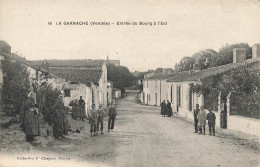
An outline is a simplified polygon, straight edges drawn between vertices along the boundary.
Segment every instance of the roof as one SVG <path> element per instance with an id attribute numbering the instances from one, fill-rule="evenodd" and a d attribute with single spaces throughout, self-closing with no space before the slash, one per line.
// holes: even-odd
<path id="1" fill-rule="evenodd" d="M 102 70 L 100 69 L 87 69 L 69 68 L 50 68 L 49 71 L 49 73 L 57 77 L 68 80 L 68 81 L 82 83 L 87 85 L 90 86 L 90 82 L 92 82 L 96 84 L 98 83 L 100 78 L 102 74 Z"/>
<path id="2" fill-rule="evenodd" d="M 100 60 L 82 59 L 78 59 L 60 60 L 53 59 L 51 60 L 47 60 L 49 67 L 100 67 L 104 64 L 105 60 Z M 33 66 L 41 66 L 44 61 L 45 60 L 36 60 L 34 61 L 29 61 L 29 63 Z"/>
<path id="3" fill-rule="evenodd" d="M 113 88 L 113 91 L 121 91 L 121 90 L 117 88 Z"/>
<path id="4" fill-rule="evenodd" d="M 144 80 L 159 80 L 168 79 L 177 73 L 173 73 L 166 75 L 165 75 L 162 73 L 156 73 L 150 77 L 143 79 Z"/>
<path id="5" fill-rule="evenodd" d="M 188 71 L 187 71 L 176 73 L 167 80 L 167 82 L 178 82 L 193 81 L 197 81 L 200 79 L 206 78 L 212 76 L 226 72 L 240 67 L 246 66 L 250 66 L 259 71 L 260 69 L 260 60 L 252 59 L 250 59 L 245 61 L 237 63 L 233 63 L 215 67 L 210 68 L 195 72 L 188 73 L 190 72 Z"/>

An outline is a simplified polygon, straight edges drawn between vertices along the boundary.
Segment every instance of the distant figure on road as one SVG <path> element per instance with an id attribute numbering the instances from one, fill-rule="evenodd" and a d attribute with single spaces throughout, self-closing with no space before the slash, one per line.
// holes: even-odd
<path id="1" fill-rule="evenodd" d="M 173 114 L 171 104 L 169 100 L 167 100 L 167 105 L 166 109 L 168 117 L 171 117 Z"/>
<path id="2" fill-rule="evenodd" d="M 81 95 L 80 98 L 78 101 L 79 108 L 78 106 L 79 114 L 79 116 L 82 121 L 85 119 L 83 118 L 86 118 L 85 101 L 81 98 L 83 97 Z"/>
<path id="3" fill-rule="evenodd" d="M 165 117 L 166 111 L 166 104 L 164 99 L 163 101 L 160 106 L 161 106 L 161 115 Z"/>
<path id="4" fill-rule="evenodd" d="M 90 110 L 89 123 L 91 126 L 90 132 L 91 132 L 91 137 L 93 136 L 92 132 L 93 134 L 94 132 L 94 136 L 97 136 L 96 130 L 97 120 L 97 113 L 95 109 L 95 104 L 92 104 L 92 109 Z"/>
<path id="5" fill-rule="evenodd" d="M 207 121 L 208 119 L 209 132 L 211 136 L 211 128 L 213 132 L 213 136 L 215 136 L 215 123 L 216 117 L 214 113 L 213 113 L 211 108 L 207 109 L 209 110 L 209 112 L 206 117 Z"/>
<path id="6" fill-rule="evenodd" d="M 34 92 L 30 92 L 28 95 L 28 99 L 25 102 L 25 108 L 24 125 L 24 129 L 26 136 L 26 141 L 29 142 L 33 141 L 35 136 L 39 136 L 40 134 L 39 125 L 38 110 L 36 107 L 36 95 Z"/>
<path id="7" fill-rule="evenodd" d="M 103 126 L 104 114 L 105 116 L 104 110 L 102 104 L 101 105 L 100 103 L 99 108 L 97 111 L 97 116 L 98 114 L 97 121 L 97 133 L 99 130 L 99 125 L 101 125 L 100 130 L 102 135 L 103 133 Z"/>
<path id="8" fill-rule="evenodd" d="M 201 108 L 199 112 L 197 117 L 198 119 L 198 124 L 200 133 L 198 134 L 202 134 L 202 127 L 203 129 L 203 133 L 205 136 L 205 132 L 206 118 L 206 110 L 205 112 L 204 107 L 205 106 L 201 105 Z"/>
<path id="9" fill-rule="evenodd" d="M 194 119 L 194 124 L 195 132 L 193 133 L 197 133 L 198 131 L 198 118 L 197 117 L 200 110 L 199 108 L 199 104 L 196 104 L 196 108 L 193 113 Z"/>
<path id="10" fill-rule="evenodd" d="M 108 110 L 108 118 L 109 116 L 108 121 L 108 132 L 110 132 L 110 130 L 113 131 L 116 117 L 117 115 L 117 113 L 114 102 L 112 103 L 111 104 L 111 105 Z"/>

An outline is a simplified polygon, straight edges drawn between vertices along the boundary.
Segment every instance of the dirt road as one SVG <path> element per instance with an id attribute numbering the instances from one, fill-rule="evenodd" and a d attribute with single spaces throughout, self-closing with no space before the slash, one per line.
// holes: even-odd
<path id="1" fill-rule="evenodd" d="M 57 140 L 51 144 L 46 146 L 36 146 L 37 150 L 41 152 L 46 157 L 53 157 L 70 158 L 61 161 L 68 165 L 69 164 L 77 166 L 80 163 L 96 166 L 107 166 L 152 167 L 156 166 L 160 167 L 177 166 L 192 167 L 196 166 L 200 167 L 221 166 L 233 167 L 259 166 L 259 144 L 258 139 L 252 136 L 226 130 L 217 129 L 217 133 L 215 137 L 208 135 L 201 135 L 193 133 L 193 125 L 189 122 L 181 118 L 175 118 L 161 117 L 159 114 L 160 107 L 156 107 L 141 105 L 137 103 L 136 97 L 136 93 L 129 93 L 127 97 L 118 101 L 118 114 L 114 132 L 105 132 L 105 134 L 94 137 L 90 137 L 89 126 L 87 122 L 78 121 L 84 128 L 80 133 L 70 134 L 63 140 Z M 105 121 L 105 130 L 107 130 L 107 121 Z M 46 165 L 50 164 L 55 161 L 49 161 Z"/>

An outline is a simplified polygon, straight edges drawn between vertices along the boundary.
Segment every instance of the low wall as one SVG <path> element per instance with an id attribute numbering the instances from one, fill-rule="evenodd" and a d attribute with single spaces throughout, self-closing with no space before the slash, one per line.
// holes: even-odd
<path id="1" fill-rule="evenodd" d="M 240 131 L 242 132 L 251 134 L 260 137 L 260 120 L 252 118 L 244 117 L 243 116 L 231 115 L 232 116 L 228 116 L 227 124 L 227 128 L 230 129 Z"/>
<path id="2" fill-rule="evenodd" d="M 240 116 L 234 115 L 232 115 L 227 117 L 227 128 L 233 130 L 239 131 L 245 133 L 246 133 L 260 137 L 260 120 L 257 119 Z M 178 113 L 181 116 L 189 119 L 192 120 L 194 119 L 193 114 L 194 113 L 184 109 L 180 109 Z M 218 112 L 212 111 L 215 113 L 216 117 L 216 126 L 219 127 L 220 127 L 220 113 Z M 208 113 L 208 110 L 205 111 Z"/>

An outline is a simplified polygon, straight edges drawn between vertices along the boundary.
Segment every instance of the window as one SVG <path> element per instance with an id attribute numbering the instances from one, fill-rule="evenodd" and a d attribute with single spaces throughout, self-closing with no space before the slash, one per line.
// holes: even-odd
<path id="1" fill-rule="evenodd" d="M 170 97 L 171 95 L 171 102 L 173 102 L 173 86 L 171 86 Z"/>
<path id="2" fill-rule="evenodd" d="M 64 97 L 70 97 L 70 90 L 64 90 Z"/>

